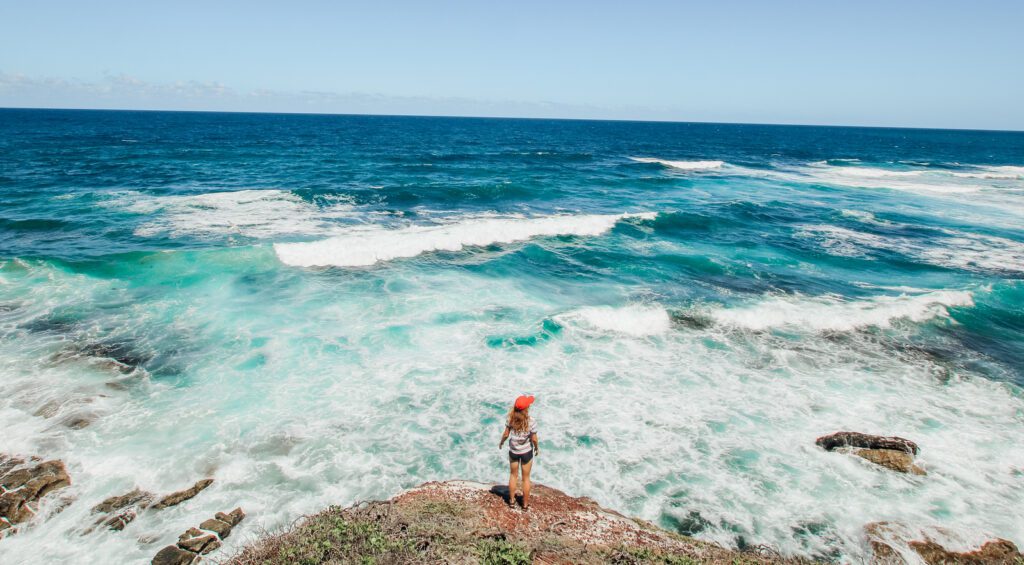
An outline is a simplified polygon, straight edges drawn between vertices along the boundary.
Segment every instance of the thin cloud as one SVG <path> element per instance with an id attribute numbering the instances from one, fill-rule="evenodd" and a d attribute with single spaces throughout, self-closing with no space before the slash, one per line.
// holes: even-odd
<path id="1" fill-rule="evenodd" d="M 286 112 L 444 115 L 585 118 L 609 117 L 647 119 L 658 114 L 664 115 L 665 109 L 620 107 L 616 108 L 569 104 L 547 101 L 484 100 L 454 97 L 400 96 L 369 92 L 339 92 L 310 90 L 286 91 L 264 89 L 238 90 L 219 82 L 184 81 L 168 82 L 151 82 L 126 74 L 111 74 L 94 81 L 33 76 L 0 72 L 0 106 L 21 107 L 93 108 Z"/>

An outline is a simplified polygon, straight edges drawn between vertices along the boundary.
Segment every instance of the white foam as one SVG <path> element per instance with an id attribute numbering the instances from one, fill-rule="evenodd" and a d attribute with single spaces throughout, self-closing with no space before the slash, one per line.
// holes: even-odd
<path id="1" fill-rule="evenodd" d="M 1024 272 L 1024 243 L 999 237 L 947 229 L 939 230 L 941 234 L 926 240 L 900 236 L 882 236 L 830 225 L 801 225 L 795 236 L 815 239 L 825 250 L 834 255 L 853 257 L 867 257 L 874 251 L 882 250 L 899 253 L 913 260 L 933 265 L 970 271 L 997 272 Z M 900 223 L 890 225 L 899 227 Z"/>
<path id="2" fill-rule="evenodd" d="M 556 321 L 587 331 L 611 332 L 633 336 L 647 336 L 665 333 L 671 328 L 670 318 L 666 309 L 660 306 L 642 305 L 631 305 L 623 307 L 589 307 L 576 310 L 555 317 Z"/>
<path id="3" fill-rule="evenodd" d="M 386 498 L 423 481 L 452 478 L 499 482 L 507 475 L 507 457 L 495 447 L 509 402 L 524 390 L 538 397 L 533 408 L 546 454 L 534 468 L 534 480 L 647 520 L 682 519 L 697 511 L 710 525 L 697 537 L 735 547 L 739 535 L 751 545 L 767 544 L 787 555 L 833 555 L 837 563 L 864 563 L 863 525 L 883 520 L 988 532 L 1022 544 L 1024 525 L 1019 519 L 1023 397 L 1014 385 L 985 379 L 966 364 L 949 375 L 941 362 L 924 355 L 894 353 L 891 341 L 853 332 L 844 341 L 811 331 L 796 339 L 715 324 L 703 331 L 622 332 L 628 318 L 665 320 L 657 304 L 604 308 L 613 285 L 564 277 L 554 286 L 533 286 L 523 277 L 497 277 L 467 269 L 421 269 L 411 264 L 374 277 L 290 277 L 281 284 L 237 285 L 237 273 L 204 272 L 209 284 L 152 286 L 144 293 L 127 291 L 123 280 L 90 277 L 31 262 L 4 266 L 0 301 L 19 300 L 32 318 L 86 306 L 131 303 L 133 308 L 98 308 L 90 312 L 88 327 L 117 327 L 139 347 L 171 352 L 187 367 L 181 378 L 143 380 L 132 393 L 105 386 L 112 377 L 74 363 L 46 363 L 50 335 L 0 327 L 0 418 L 7 452 L 65 460 L 73 485 L 45 497 L 37 520 L 0 542 L 5 563 L 144 563 L 188 526 L 219 512 L 242 505 L 248 515 L 215 555 L 231 556 L 250 539 L 331 505 Z M 856 458 L 817 449 L 814 437 L 842 429 L 909 437 L 922 446 L 917 462 L 930 473 L 923 478 L 884 471 Z M 215 484 L 185 505 L 140 516 L 122 532 L 80 533 L 96 517 L 90 509 L 103 499 L 139 488 L 162 494 L 188 486 L 204 476 Z M 77 431 L 32 414 L 46 398 L 77 398 L 95 396 L 103 412 L 91 426 Z M 564 330 L 535 347 L 482 347 L 491 335 L 520 335 L 548 317 L 572 314 Z M 169 277 L 193 266 L 196 256 L 169 252 L 158 257 Z M 271 252 L 258 245 L 255 250 L 219 250 L 210 254 Z M 180 348 L 182 335 L 195 347 Z"/>
<path id="4" fill-rule="evenodd" d="M 643 157 L 630 157 L 631 160 L 642 163 L 659 164 L 671 168 L 683 170 L 700 170 L 719 169 L 724 165 L 724 161 L 714 160 L 701 160 L 691 161 L 671 160 Z"/>
<path id="5" fill-rule="evenodd" d="M 885 189 L 936 194 L 956 194 L 975 193 L 988 187 L 963 182 L 944 172 L 920 169 L 916 170 L 900 170 L 858 166 L 835 166 L 818 163 L 814 163 L 798 169 L 795 178 L 784 173 L 775 175 L 790 180 L 800 180 L 800 176 L 825 184 L 859 188 Z"/>
<path id="6" fill-rule="evenodd" d="M 256 238 L 268 238 L 287 235 L 307 235 L 328 233 L 336 227 L 334 220 L 351 216 L 353 207 L 346 200 L 336 201 L 325 207 L 306 201 L 293 193 L 282 190 L 242 190 L 226 192 L 213 192 L 190 195 L 153 196 L 136 193 L 125 193 L 108 204 L 119 206 L 132 213 L 151 217 L 134 231 L 137 236 L 167 234 L 173 237 L 190 236 L 202 237 L 239 235 Z"/>
<path id="7" fill-rule="evenodd" d="M 459 251 L 468 246 L 482 246 L 523 241 L 538 237 L 563 235 L 596 236 L 608 231 L 619 221 L 629 218 L 654 219 L 655 213 L 611 215 L 563 215 L 539 217 L 487 217 L 463 218 L 449 224 L 388 229 L 372 226 L 351 229 L 342 235 L 314 242 L 280 243 L 274 245 L 274 250 L 281 261 L 287 265 L 304 267 L 323 266 L 353 267 L 370 265 L 399 258 L 408 258 L 434 251 Z"/>
<path id="8" fill-rule="evenodd" d="M 956 172 L 952 173 L 953 176 L 963 178 L 974 178 L 1000 180 L 1017 180 L 1024 179 L 1024 167 L 1020 166 L 977 166 L 973 172 Z"/>
<path id="9" fill-rule="evenodd" d="M 866 300 L 848 301 L 839 296 L 829 295 L 811 298 L 802 296 L 780 296 L 772 297 L 750 306 L 714 309 L 710 316 L 720 323 L 742 328 L 761 331 L 774 328 L 807 329 L 815 331 L 849 331 L 867 327 L 889 328 L 897 320 L 921 322 L 940 317 L 949 317 L 948 308 L 974 306 L 971 292 L 956 290 L 944 290 L 915 295 L 881 296 Z"/>

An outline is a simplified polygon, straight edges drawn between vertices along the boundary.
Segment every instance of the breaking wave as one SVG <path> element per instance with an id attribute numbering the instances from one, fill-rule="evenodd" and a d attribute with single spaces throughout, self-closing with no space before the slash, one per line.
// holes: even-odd
<path id="1" fill-rule="evenodd" d="M 326 266 L 350 267 L 369 266 L 379 262 L 412 257 L 434 251 L 459 251 L 468 246 L 477 246 L 524 241 L 537 237 L 567 235 L 596 236 L 608 231 L 619 221 L 631 218 L 654 219 L 655 213 L 612 215 L 564 215 L 528 218 L 520 217 L 477 217 L 443 225 L 413 226 L 397 229 L 385 229 L 378 226 L 350 229 L 341 235 L 319 241 L 275 244 L 274 249 L 279 259 L 287 265 L 303 267 Z"/>
<path id="2" fill-rule="evenodd" d="M 568 325 L 586 331 L 592 331 L 616 333 L 639 337 L 661 334 L 669 330 L 671 326 L 670 316 L 664 307 L 650 305 L 631 305 L 617 308 L 603 306 L 583 308 L 553 317 L 559 324 Z"/>
<path id="3" fill-rule="evenodd" d="M 700 170 L 719 169 L 725 164 L 723 161 L 715 160 L 701 160 L 691 161 L 671 160 L 643 157 L 630 157 L 631 160 L 639 163 L 658 164 L 674 169 L 685 170 Z"/>
<path id="4" fill-rule="evenodd" d="M 751 330 L 760 331 L 776 328 L 805 329 L 816 331 L 850 331 L 868 327 L 889 328 L 898 320 L 908 320 L 912 322 L 923 322 L 931 319 L 949 317 L 948 307 L 972 307 L 974 303 L 971 292 L 958 290 L 940 290 L 917 295 L 881 296 L 865 300 L 849 301 L 833 295 L 810 298 L 799 296 L 784 296 L 772 297 L 753 305 L 712 310 L 709 315 L 718 323 Z"/>
<path id="5" fill-rule="evenodd" d="M 135 235 L 148 237 L 163 234 L 173 237 L 192 236 L 204 237 L 237 235 L 255 238 L 271 238 L 276 236 L 323 233 L 332 229 L 338 219 L 351 217 L 354 206 L 340 198 L 323 207 L 305 200 L 290 191 L 276 190 L 246 190 L 185 195 L 153 196 L 132 192 L 122 193 L 106 204 L 119 207 L 131 213 L 148 216 L 148 220 L 135 229 Z"/>

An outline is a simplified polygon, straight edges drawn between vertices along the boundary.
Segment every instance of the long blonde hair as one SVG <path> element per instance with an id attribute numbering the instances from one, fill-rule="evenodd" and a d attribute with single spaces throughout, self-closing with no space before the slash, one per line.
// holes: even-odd
<path id="1" fill-rule="evenodd" d="M 519 410 L 513 407 L 508 416 L 508 424 L 511 429 L 519 433 L 526 433 L 529 429 L 529 407 L 523 410 Z"/>

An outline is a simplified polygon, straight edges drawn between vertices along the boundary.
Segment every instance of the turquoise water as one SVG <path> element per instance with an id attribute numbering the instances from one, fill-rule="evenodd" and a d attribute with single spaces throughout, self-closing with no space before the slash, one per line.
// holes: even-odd
<path id="1" fill-rule="evenodd" d="M 250 516 L 227 548 L 324 506 L 385 497 L 430 479 L 504 480 L 504 454 L 495 448 L 507 406 L 519 392 L 535 393 L 543 454 L 533 472 L 537 481 L 732 548 L 765 543 L 789 554 L 858 561 L 864 556 L 861 528 L 867 521 L 890 520 L 1024 541 L 1021 435 L 1024 423 L 1024 133 L 734 125 L 332 116 L 0 110 L 0 399 L 1 451 L 64 459 L 73 475 L 72 503 L 58 514 L 59 496 L 44 502 L 38 525 L 0 543 L 4 562 L 146 561 L 184 529 L 219 511 L 242 506 Z M 841 429 L 906 436 L 920 443 L 925 478 L 899 476 L 814 447 L 814 437 Z M 139 518 L 123 532 L 79 535 L 94 503 L 137 486 L 157 492 L 173 491 L 209 475 L 216 484 L 186 505 Z"/>

